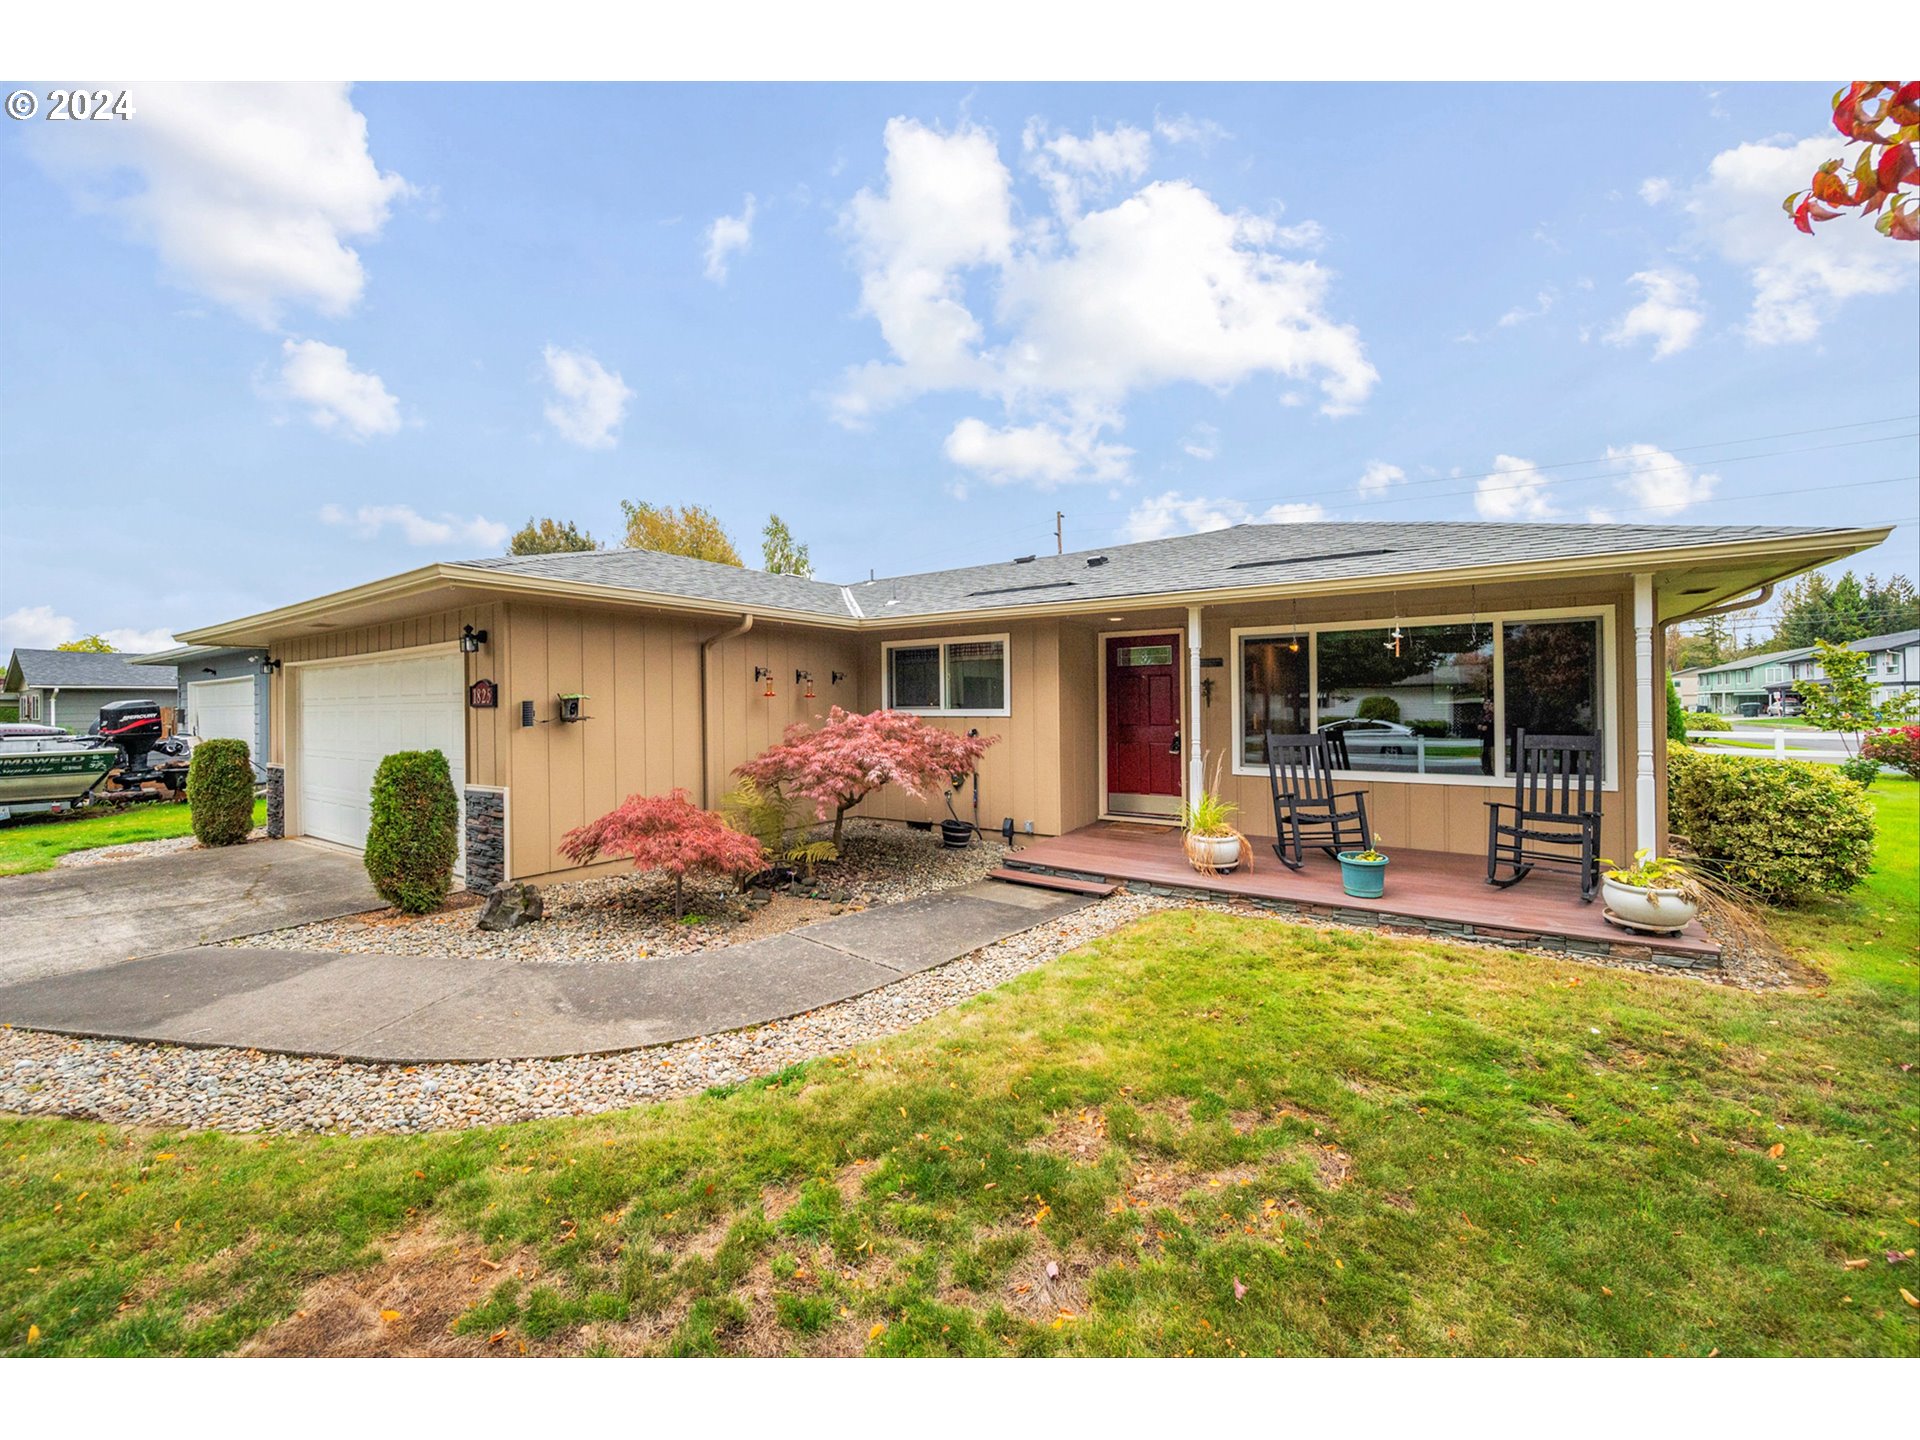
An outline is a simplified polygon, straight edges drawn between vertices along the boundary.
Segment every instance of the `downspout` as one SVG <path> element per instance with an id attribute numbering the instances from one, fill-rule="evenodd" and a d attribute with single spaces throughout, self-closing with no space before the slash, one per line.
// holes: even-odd
<path id="1" fill-rule="evenodd" d="M 1668 624 L 1676 624 L 1688 621 L 1712 618 L 1763 605 L 1772 597 L 1775 589 L 1775 582 L 1768 582 L 1762 586 L 1756 595 L 1722 603 L 1709 608 L 1674 617 Z"/>
<path id="2" fill-rule="evenodd" d="M 740 623 L 732 629 L 713 636 L 702 643 L 700 661 L 700 712 L 702 724 L 702 807 L 711 809 L 713 802 L 712 754 L 714 749 L 710 727 L 709 704 L 710 685 L 709 676 L 709 663 L 713 649 L 725 641 L 745 635 L 754 627 L 754 617 L 750 614 L 742 616 Z"/>
<path id="3" fill-rule="evenodd" d="M 1187 802 L 1189 806 L 1197 802 L 1204 790 L 1205 780 L 1202 709 L 1202 606 L 1192 605 L 1187 608 L 1187 648 L 1189 660 L 1188 733 L 1186 737 L 1188 756 L 1188 779 Z"/>
<path id="4" fill-rule="evenodd" d="M 1660 850 L 1655 766 L 1654 655 L 1655 607 L 1653 574 L 1639 573 L 1633 576 L 1635 652 L 1636 732 L 1636 848 L 1655 855 Z"/>
<path id="5" fill-rule="evenodd" d="M 51 726 L 57 726 L 57 699 L 59 692 L 59 687 L 55 686 L 48 689 L 48 716 L 47 723 Z"/>

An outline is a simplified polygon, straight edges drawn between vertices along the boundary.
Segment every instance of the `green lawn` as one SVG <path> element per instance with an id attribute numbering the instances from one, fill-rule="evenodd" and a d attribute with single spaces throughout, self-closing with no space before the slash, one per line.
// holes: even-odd
<path id="1" fill-rule="evenodd" d="M 1879 873 L 1856 897 L 1781 920 L 1782 935 L 1832 983 L 1773 997 L 1518 954 L 1187 911 L 1165 912 L 887 1042 L 731 1091 L 610 1116 L 414 1138 L 248 1138 L 0 1119 L 0 1349 L 48 1354 L 215 1353 L 266 1335 L 272 1349 L 355 1351 L 982 1354 L 1913 1354 L 1920 1350 L 1920 1260 L 1886 1261 L 1920 1242 L 1920 1045 L 1915 784 L 1876 785 L 1884 832 Z"/>
<path id="2" fill-rule="evenodd" d="M 0 829 L 0 876 L 27 873 L 52 868 L 61 855 L 107 846 L 191 835 L 191 812 L 186 804 L 159 800 L 107 811 L 85 812 L 75 817 L 17 822 Z M 255 802 L 254 826 L 265 824 L 265 801 Z"/>

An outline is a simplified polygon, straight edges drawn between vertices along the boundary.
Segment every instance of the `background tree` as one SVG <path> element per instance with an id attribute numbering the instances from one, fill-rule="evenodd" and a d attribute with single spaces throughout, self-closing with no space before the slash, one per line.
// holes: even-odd
<path id="1" fill-rule="evenodd" d="M 1850 168 L 1845 157 L 1827 161 L 1816 170 L 1808 190 L 1791 193 L 1782 204 L 1798 229 L 1811 236 L 1815 224 L 1835 218 L 1847 208 L 1881 216 L 1874 227 L 1881 233 L 1897 240 L 1920 241 L 1920 160 L 1916 156 L 1916 142 L 1920 142 L 1920 81 L 1855 81 L 1835 93 L 1832 104 L 1832 123 L 1843 136 L 1862 145 Z"/>
<path id="2" fill-rule="evenodd" d="M 77 639 L 61 643 L 55 647 L 58 651 L 92 653 L 117 653 L 112 645 L 108 643 L 97 634 L 91 634 Z"/>
<path id="3" fill-rule="evenodd" d="M 1826 640 L 1838 643 L 1920 627 L 1920 602 L 1911 579 L 1897 573 L 1883 584 L 1872 574 L 1861 580 L 1848 570 L 1837 582 L 1817 571 L 1781 591 L 1778 623 L 1770 648 L 1801 648 Z"/>
<path id="4" fill-rule="evenodd" d="M 1854 732 L 1897 726 L 1920 713 L 1920 694 L 1906 690 L 1877 703 L 1873 698 L 1874 685 L 1866 673 L 1871 659 L 1867 653 L 1822 641 L 1816 645 L 1817 659 L 1827 678 L 1823 681 L 1799 681 L 1794 688 L 1803 701 L 1803 716 L 1822 730 L 1841 732 L 1849 756 L 1855 755 Z"/>
<path id="5" fill-rule="evenodd" d="M 965 736 L 938 728 L 913 715 L 889 710 L 852 714 L 835 705 L 822 727 L 791 726 L 782 742 L 735 771 L 762 788 L 778 788 L 784 795 L 811 802 L 820 818 L 833 817 L 832 844 L 840 848 L 845 815 L 867 795 L 891 783 L 916 796 L 937 792 L 972 772 L 996 737 Z"/>
<path id="6" fill-rule="evenodd" d="M 703 507 L 691 504 L 683 507 L 655 506 L 645 502 L 621 501 L 626 521 L 624 544 L 627 548 L 655 551 L 742 567 L 744 562 L 719 519 Z"/>
<path id="7" fill-rule="evenodd" d="M 764 567 L 769 573 L 786 574 L 809 578 L 813 575 L 807 545 L 796 544 L 787 524 L 776 514 L 771 514 L 763 533 L 763 547 Z"/>
<path id="8" fill-rule="evenodd" d="M 604 547 L 588 533 L 581 530 L 571 521 L 563 522 L 548 517 L 530 518 L 526 525 L 512 536 L 507 549 L 507 554 L 516 556 L 595 551 Z"/>

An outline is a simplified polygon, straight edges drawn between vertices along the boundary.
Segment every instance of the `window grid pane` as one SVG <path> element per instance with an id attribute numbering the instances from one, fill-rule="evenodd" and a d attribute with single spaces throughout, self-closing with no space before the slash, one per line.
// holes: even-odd
<path id="1" fill-rule="evenodd" d="M 1385 773 L 1494 776 L 1493 735 L 1493 626 L 1455 624 L 1434 626 L 1400 626 L 1397 641 L 1391 627 L 1320 632 L 1316 637 L 1317 730 L 1343 736 L 1352 770 Z"/>
<path id="2" fill-rule="evenodd" d="M 1513 736 L 1521 728 L 1537 734 L 1590 735 L 1597 733 L 1601 706 L 1599 621 L 1592 619 L 1557 621 L 1507 622 L 1503 634 L 1503 671 L 1504 747 L 1509 768 L 1513 762 Z"/>
<path id="3" fill-rule="evenodd" d="M 891 669 L 890 684 L 891 706 L 896 709 L 940 709 L 940 648 L 936 646 L 896 647 L 889 652 Z"/>
<path id="4" fill-rule="evenodd" d="M 1264 734 L 1304 734 L 1310 726 L 1309 681 L 1310 636 L 1245 638 L 1241 645 L 1242 704 L 1240 745 L 1242 764 L 1257 767 L 1265 764 Z"/>
<path id="5" fill-rule="evenodd" d="M 1003 641 L 987 641 L 951 643 L 946 646 L 947 708 L 958 710 L 997 710 L 1005 707 L 1005 658 Z"/>

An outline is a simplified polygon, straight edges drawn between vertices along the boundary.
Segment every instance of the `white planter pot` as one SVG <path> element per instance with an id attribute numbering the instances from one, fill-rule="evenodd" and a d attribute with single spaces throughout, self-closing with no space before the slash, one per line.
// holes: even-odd
<path id="1" fill-rule="evenodd" d="M 1240 864 L 1242 843 L 1238 836 L 1201 836 L 1190 834 L 1186 837 L 1186 852 L 1195 869 L 1205 873 L 1228 873 Z"/>
<path id="2" fill-rule="evenodd" d="M 1696 917 L 1699 906 L 1678 889 L 1653 889 L 1628 885 L 1602 877 L 1602 897 L 1607 909 L 1616 920 L 1638 929 L 1666 933 L 1677 933 Z"/>

